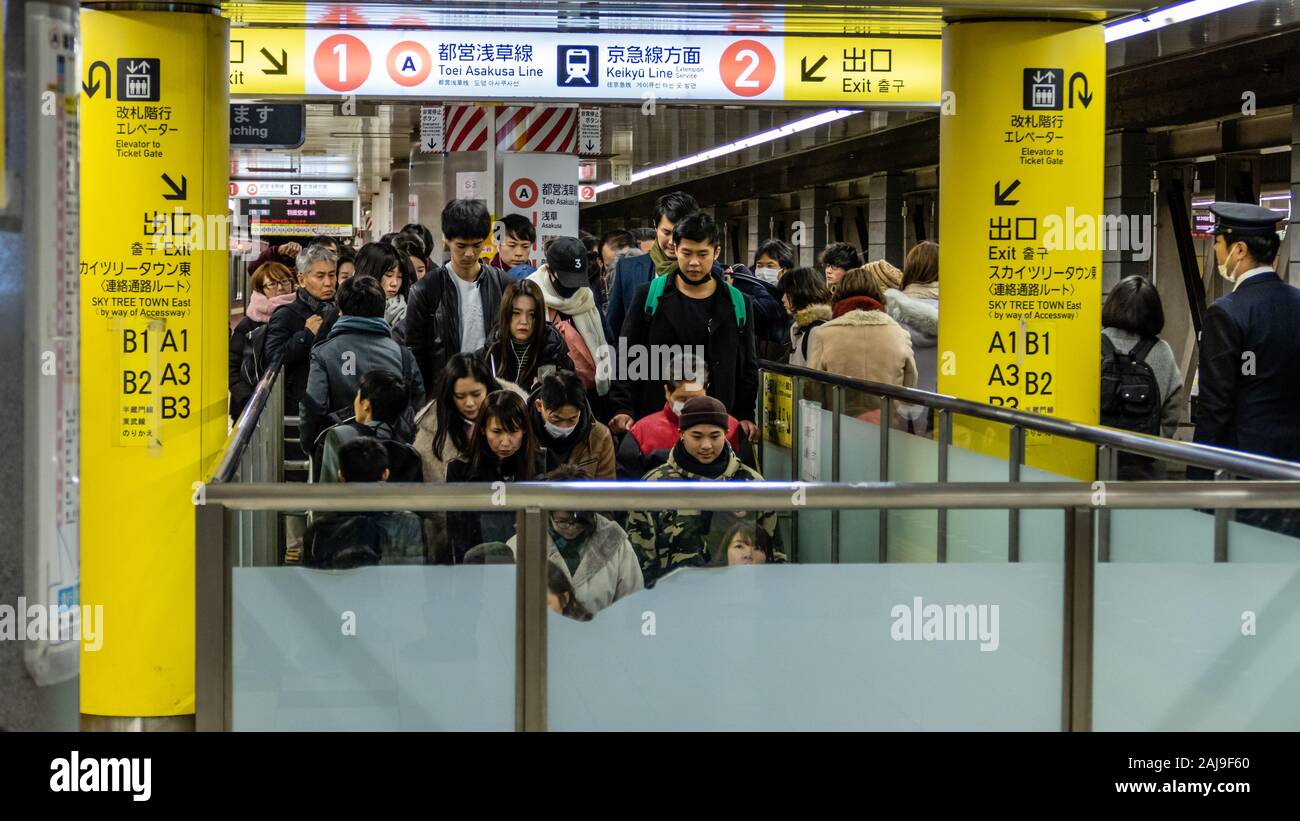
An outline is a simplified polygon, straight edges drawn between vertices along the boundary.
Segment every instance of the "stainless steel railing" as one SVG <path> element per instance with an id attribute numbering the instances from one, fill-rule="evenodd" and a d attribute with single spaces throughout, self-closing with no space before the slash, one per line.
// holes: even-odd
<path id="1" fill-rule="evenodd" d="M 894 401 L 917 405 L 936 411 L 937 479 L 941 484 L 949 481 L 949 451 L 952 444 L 953 416 L 960 415 L 1009 427 L 1008 483 L 1020 484 L 1027 432 L 1034 431 L 1097 446 L 1097 478 L 1109 485 L 1116 479 L 1118 453 L 1130 453 L 1210 470 L 1218 481 L 1239 478 L 1300 481 L 1300 464 L 1242 452 L 1161 438 L 1107 427 L 1089 425 L 895 385 L 860 380 L 798 366 L 760 360 L 760 375 L 765 372 L 789 377 L 792 381 L 791 482 L 799 479 L 802 432 L 797 410 L 805 382 L 809 381 L 830 387 L 832 428 L 831 483 L 841 481 L 839 445 L 845 389 L 881 397 L 879 476 L 883 482 L 889 477 L 891 421 Z M 1226 561 L 1229 550 L 1229 509 L 1215 508 L 1215 561 Z M 1008 561 L 1018 561 L 1020 551 L 1020 508 L 998 505 L 1008 509 Z M 1110 508 L 1104 508 L 1098 515 L 1098 552 L 1101 562 L 1110 560 Z M 939 562 L 947 561 L 948 543 L 947 508 L 937 510 L 937 553 Z M 840 512 L 830 511 L 831 559 L 837 562 L 840 550 Z M 878 544 L 882 563 L 887 558 L 889 515 L 882 511 L 878 524 Z M 792 525 L 791 554 L 798 558 L 798 520 Z M 1038 493 L 1042 483 L 1034 482 L 1034 493 Z M 766 419 L 760 427 L 767 431 Z"/>

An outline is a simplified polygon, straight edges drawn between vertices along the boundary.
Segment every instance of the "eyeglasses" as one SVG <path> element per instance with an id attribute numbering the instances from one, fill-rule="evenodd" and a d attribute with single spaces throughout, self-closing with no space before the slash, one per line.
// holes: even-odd
<path id="1" fill-rule="evenodd" d="M 576 515 L 572 514 L 566 517 L 554 514 L 552 514 L 550 518 L 552 523 L 561 526 L 571 526 L 581 524 L 581 519 Z"/>
<path id="2" fill-rule="evenodd" d="M 267 281 L 265 287 L 268 289 L 291 289 L 293 284 L 291 280 L 285 279 L 280 279 L 278 280 L 271 280 Z"/>

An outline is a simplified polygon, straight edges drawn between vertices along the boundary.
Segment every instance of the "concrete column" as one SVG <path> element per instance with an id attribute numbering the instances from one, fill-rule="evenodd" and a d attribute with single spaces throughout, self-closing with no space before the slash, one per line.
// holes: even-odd
<path id="1" fill-rule="evenodd" d="M 1161 335 L 1174 349 L 1175 359 L 1184 374 L 1188 373 L 1195 341 L 1189 300 L 1176 244 L 1176 233 L 1190 231 L 1190 225 L 1173 223 L 1166 201 L 1170 187 L 1180 192 L 1186 211 L 1190 213 L 1193 194 L 1193 165 L 1160 167 L 1158 198 L 1159 206 L 1156 213 L 1155 252 L 1151 275 L 1160 295 L 1165 319 L 1165 326 Z M 1208 305 L 1215 297 L 1212 292 L 1206 296 Z M 1220 278 L 1211 276 L 1211 283 Z"/>
<path id="2" fill-rule="evenodd" d="M 439 225 L 441 213 L 446 201 L 446 191 L 443 172 L 444 161 L 441 153 L 421 153 L 417 142 L 411 149 L 409 166 L 408 197 L 413 194 L 417 200 L 417 208 L 415 213 L 409 215 L 409 220 L 426 226 L 435 231 Z"/>
<path id="3" fill-rule="evenodd" d="M 1107 135 L 1105 158 L 1104 213 L 1107 218 L 1122 218 L 1123 222 L 1119 233 L 1104 232 L 1107 239 L 1113 236 L 1128 239 L 1122 248 L 1106 247 L 1103 251 L 1103 291 L 1107 293 L 1123 277 L 1134 275 L 1150 276 L 1153 267 L 1152 244 L 1154 232 L 1151 210 L 1151 162 L 1155 148 L 1150 136 L 1141 131 L 1126 131 Z"/>
<path id="4" fill-rule="evenodd" d="M 746 259 L 751 258 L 755 250 L 759 244 L 772 236 L 772 213 L 778 201 L 770 197 L 759 197 L 747 200 L 747 233 L 741 252 Z"/>
<path id="5" fill-rule="evenodd" d="M 868 183 L 869 198 L 868 211 L 868 236 L 864 245 L 864 261 L 884 258 L 901 269 L 904 255 L 904 229 L 902 187 L 904 176 L 899 173 L 884 173 L 870 176 Z"/>
<path id="6" fill-rule="evenodd" d="M 831 189 L 827 187 L 815 187 L 797 191 L 798 221 L 804 224 L 801 233 L 792 227 L 788 241 L 795 246 L 798 260 L 800 266 L 815 266 L 817 254 L 827 245 L 827 229 L 826 225 L 827 205 L 830 197 Z"/>
<path id="7" fill-rule="evenodd" d="M 390 177 L 390 190 L 392 202 L 392 222 L 393 230 L 398 230 L 410 222 L 408 200 L 410 189 L 410 173 L 409 168 L 403 165 L 393 167 Z"/>
<path id="8" fill-rule="evenodd" d="M 393 223 L 391 181 L 385 178 L 380 183 L 373 201 L 372 214 L 374 233 L 376 237 L 381 237 L 385 234 L 393 231 L 392 225 Z"/>

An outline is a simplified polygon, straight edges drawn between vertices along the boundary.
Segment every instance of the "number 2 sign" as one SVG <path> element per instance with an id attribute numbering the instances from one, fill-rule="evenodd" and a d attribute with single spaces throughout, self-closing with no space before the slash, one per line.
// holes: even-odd
<path id="1" fill-rule="evenodd" d="M 762 94 L 770 88 L 776 73 L 776 61 L 771 51 L 757 40 L 748 39 L 738 41 L 727 48 L 721 56 L 719 71 L 724 84 L 733 93 L 742 97 L 752 97 Z"/>

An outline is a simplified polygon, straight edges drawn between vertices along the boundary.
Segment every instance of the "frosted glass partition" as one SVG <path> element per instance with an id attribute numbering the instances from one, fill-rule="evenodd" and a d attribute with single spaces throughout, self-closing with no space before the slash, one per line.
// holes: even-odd
<path id="1" fill-rule="evenodd" d="M 1109 562 L 1142 562 L 1209 563 L 1214 561 L 1214 514 L 1190 510 L 1129 510 L 1110 510 Z"/>
<path id="2" fill-rule="evenodd" d="M 952 510 L 948 512 L 947 558 L 949 562 L 1006 562 L 1008 558 L 1008 511 L 996 510 Z M 977 482 L 1004 483 L 1009 481 L 1009 465 L 1006 455 L 994 456 L 952 444 L 949 448 L 948 462 L 949 482 Z"/>
<path id="3" fill-rule="evenodd" d="M 513 730 L 515 721 L 515 569 L 513 565 L 446 567 L 370 567 L 334 572 L 291 567 L 232 569 L 233 728 L 237 730 Z"/>
<path id="4" fill-rule="evenodd" d="M 1206 563 L 1195 560 L 1173 563 L 1108 562 L 1096 566 L 1096 615 L 1094 641 L 1094 728 L 1098 730 L 1300 730 L 1300 655 L 1294 651 L 1300 644 L 1300 560 L 1285 562 Z M 1291 548 L 1300 550 L 1293 538 Z"/>
<path id="5" fill-rule="evenodd" d="M 622 599 L 585 624 L 553 615 L 548 624 L 548 727 L 553 730 L 1059 730 L 1061 725 L 1062 577 L 1060 565 L 1005 564 L 769 565 L 684 570 L 664 578 L 654 588 Z M 996 635 L 996 645 L 978 640 L 907 640 L 901 628 L 914 622 L 896 606 L 915 607 L 919 598 L 923 618 L 929 605 L 984 605 L 986 636 Z"/>
<path id="6" fill-rule="evenodd" d="M 840 474 L 842 482 L 880 482 L 880 428 L 878 424 L 842 414 L 840 438 Z M 840 512 L 840 562 L 879 562 L 879 523 L 880 511 L 858 510 Z"/>
<path id="7" fill-rule="evenodd" d="M 1065 530 L 1065 516 L 1061 510 L 1052 509 L 1020 510 L 1020 562 L 1044 561 L 1049 562 L 1061 562 L 1064 558 L 1061 546 L 1064 542 Z M 1077 479 L 1028 466 L 1022 464 L 1020 474 L 1021 482 L 1073 482 Z M 1027 493 L 1033 493 L 1033 488 L 1026 488 Z"/>
<path id="8" fill-rule="evenodd" d="M 937 562 L 938 512 L 933 510 L 895 510 L 889 512 L 888 537 L 890 562 Z M 938 481 L 938 442 L 924 435 L 916 435 L 895 428 L 890 431 L 888 481 L 902 483 L 932 483 Z"/>

